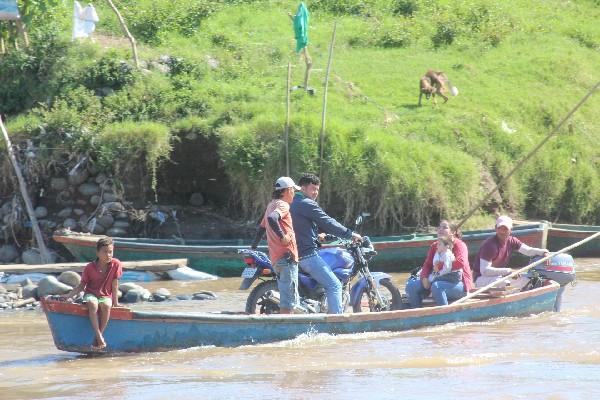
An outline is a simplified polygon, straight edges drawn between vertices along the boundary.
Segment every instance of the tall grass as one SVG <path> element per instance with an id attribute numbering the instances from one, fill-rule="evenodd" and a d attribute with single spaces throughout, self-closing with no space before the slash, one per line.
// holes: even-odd
<path id="1" fill-rule="evenodd" d="M 596 27 L 600 9 L 595 2 L 533 1 L 517 0 L 501 3 L 489 0 L 347 0 L 309 2 L 312 13 L 309 48 L 315 65 L 310 83 L 317 91 L 316 97 L 299 90 L 292 92 L 290 144 L 292 177 L 304 171 L 319 172 L 318 146 L 324 74 L 333 20 L 338 24 L 329 91 L 325 154 L 321 203 L 334 214 L 349 220 L 359 211 L 371 211 L 382 231 L 417 225 L 436 224 L 440 217 L 460 218 L 484 195 L 490 184 L 479 179 L 488 172 L 496 183 L 555 126 L 564 115 L 598 78 L 600 31 Z M 240 213 L 259 214 L 270 194 L 272 182 L 285 171 L 282 147 L 287 61 L 293 64 L 292 85 L 303 82 L 304 63 L 294 51 L 294 37 L 287 11 L 295 11 L 297 4 L 279 0 L 214 2 L 216 1 L 126 1 L 122 2 L 122 12 L 141 42 L 140 51 L 147 71 L 133 76 L 116 74 L 120 59 L 128 59 L 126 42 L 114 56 L 86 45 L 74 45 L 67 59 L 74 67 L 66 68 L 64 62 L 55 62 L 77 82 L 50 98 L 48 109 L 61 111 L 42 115 L 41 119 L 75 124 L 73 98 L 84 98 L 81 86 L 93 91 L 104 78 L 116 79 L 119 85 L 89 106 L 82 128 L 99 131 L 122 121 L 151 121 L 171 127 L 171 134 L 183 135 L 189 128 L 215 137 Z M 593 96 L 564 129 L 500 190 L 500 198 L 485 205 L 480 215 L 498 208 L 526 216 L 586 223 L 600 223 L 598 198 L 600 147 L 589 145 L 599 140 L 600 100 Z M 461 94 L 436 108 L 429 101 L 416 108 L 419 78 L 428 69 L 444 70 Z M 117 20 L 104 4 L 99 4 L 101 35 L 121 35 Z M 9 109 L 27 112 L 35 101 L 24 93 Z M 0 63 L 11 68 L 24 60 L 11 56 Z M 57 72 L 43 75 L 56 80 Z M 161 56 L 170 57 L 161 67 Z M 31 129 L 21 121 L 19 129 Z"/>

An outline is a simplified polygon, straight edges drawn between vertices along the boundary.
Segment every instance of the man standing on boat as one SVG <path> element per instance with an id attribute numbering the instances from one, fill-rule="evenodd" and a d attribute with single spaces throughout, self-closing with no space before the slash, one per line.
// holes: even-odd
<path id="1" fill-rule="evenodd" d="M 67 294 L 62 296 L 63 299 L 69 299 L 83 291 L 84 291 L 83 302 L 88 304 L 88 312 L 92 327 L 95 334 L 95 339 L 92 345 L 92 350 L 99 351 L 104 350 L 107 345 L 103 336 L 103 333 L 108 324 L 112 307 L 118 306 L 118 280 L 122 275 L 122 269 L 121 262 L 117 259 L 113 257 L 113 238 L 103 237 L 97 241 L 96 260 L 86 265 L 83 271 L 80 284 Z"/>
<path id="2" fill-rule="evenodd" d="M 477 287 L 483 287 L 497 280 L 501 277 L 509 274 L 513 272 L 511 268 L 506 267 L 513 252 L 516 251 L 530 257 L 538 255 L 541 256 L 547 256 L 550 252 L 546 249 L 531 247 L 523 243 L 517 238 L 511 235 L 513 223 L 510 217 L 504 215 L 497 218 L 496 223 L 496 234 L 490 238 L 486 239 L 480 248 L 475 262 L 474 269 L 475 282 Z M 514 287 L 523 287 L 528 283 L 529 279 L 525 277 L 520 277 L 509 283 Z M 503 282 L 497 286 L 503 286 L 507 283 Z"/>
<path id="3" fill-rule="evenodd" d="M 343 313 L 342 290 L 342 285 L 331 269 L 319 255 L 317 251 L 319 246 L 319 232 L 334 235 L 343 239 L 351 239 L 355 241 L 362 241 L 362 236 L 345 227 L 325 213 L 316 201 L 320 187 L 320 180 L 315 174 L 305 174 L 299 179 L 300 192 L 296 193 L 290 208 L 297 241 L 300 260 L 299 265 L 302 270 L 307 273 L 325 288 L 328 305 L 328 313 L 333 314 Z"/>
<path id="4" fill-rule="evenodd" d="M 277 282 L 280 295 L 280 314 L 291 314 L 299 302 L 298 287 L 298 253 L 290 209 L 295 191 L 300 189 L 290 177 L 280 177 L 275 184 L 271 202 L 267 206 L 264 216 L 256 233 L 252 248 L 256 248 L 266 231 L 270 259 L 277 276 Z"/>

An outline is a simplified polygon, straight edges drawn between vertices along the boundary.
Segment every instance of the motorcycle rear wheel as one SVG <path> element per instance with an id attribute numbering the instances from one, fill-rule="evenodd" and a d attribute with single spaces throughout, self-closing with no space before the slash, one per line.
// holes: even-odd
<path id="1" fill-rule="evenodd" d="M 369 287 L 363 287 L 359 295 L 359 301 L 353 305 L 353 310 L 355 313 L 364 312 L 368 312 L 387 311 L 400 309 L 402 306 L 402 300 L 400 292 L 390 280 L 389 278 L 380 279 L 378 288 L 380 293 L 387 305 L 384 309 L 379 309 L 375 304 L 376 302 L 370 299 L 370 295 L 374 297 L 374 293 L 370 293 Z"/>
<path id="2" fill-rule="evenodd" d="M 266 293 L 271 290 L 278 292 L 277 282 L 274 280 L 271 280 L 262 282 L 254 288 L 248 297 L 246 304 L 245 312 L 248 314 L 279 314 L 280 310 L 279 305 L 274 302 L 267 297 Z"/>

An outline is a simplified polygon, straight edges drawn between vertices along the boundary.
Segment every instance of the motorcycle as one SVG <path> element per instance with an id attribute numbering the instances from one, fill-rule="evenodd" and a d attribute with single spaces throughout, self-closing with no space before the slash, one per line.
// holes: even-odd
<path id="1" fill-rule="evenodd" d="M 391 281 L 391 276 L 381 272 L 371 272 L 368 265 L 369 261 L 377 254 L 372 245 L 369 238 L 365 235 L 361 244 L 343 240 L 339 241 L 342 247 L 326 248 L 319 249 L 319 254 L 342 284 L 342 303 L 344 311 L 351 306 L 353 312 L 378 311 L 387 311 L 401 308 L 401 294 Z M 245 312 L 249 314 L 268 314 L 279 313 L 279 295 L 277 283 L 277 277 L 267 254 L 260 251 L 247 249 L 239 249 L 238 253 L 243 255 L 246 266 L 241 275 L 243 279 L 240 289 L 246 291 L 257 279 L 261 281 L 251 292 L 247 299 Z M 327 313 L 327 301 L 325 289 L 315 280 L 299 268 L 298 280 L 300 303 L 295 312 L 302 313 Z"/>

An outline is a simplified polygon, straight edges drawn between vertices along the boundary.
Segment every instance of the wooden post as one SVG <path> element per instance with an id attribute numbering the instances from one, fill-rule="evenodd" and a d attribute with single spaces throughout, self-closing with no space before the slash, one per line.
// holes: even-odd
<path id="1" fill-rule="evenodd" d="M 320 152 L 319 175 L 321 176 L 323 172 L 324 143 L 325 130 L 326 120 L 327 102 L 328 86 L 329 76 L 331 65 L 334 45 L 335 41 L 337 21 L 334 21 L 332 36 L 329 48 L 329 53 L 324 86 L 323 102 L 321 131 L 320 132 Z"/>
<path id="2" fill-rule="evenodd" d="M 52 262 L 49 253 L 47 249 L 33 209 L 31 201 L 28 194 L 26 184 L 14 153 L 10 139 L 0 116 L 0 125 L 6 144 L 8 155 L 16 174 L 22 196 L 26 206 L 26 208 L 32 224 L 32 229 L 39 249 L 42 262 L 47 264 Z"/>
<path id="3" fill-rule="evenodd" d="M 136 44 L 135 38 L 131 34 L 126 25 L 125 22 L 120 13 L 112 1 L 113 0 L 107 0 L 109 5 L 115 13 L 124 32 L 131 44 L 132 48 L 134 61 L 136 68 L 139 68 L 139 61 Z"/>
<path id="4" fill-rule="evenodd" d="M 290 176 L 290 171 L 289 148 L 289 139 L 290 119 L 291 99 L 290 101 L 291 94 L 291 90 L 290 86 L 291 82 L 291 62 L 288 62 L 287 76 L 286 93 L 286 115 L 284 137 L 285 154 L 286 170 L 286 176 Z"/>

